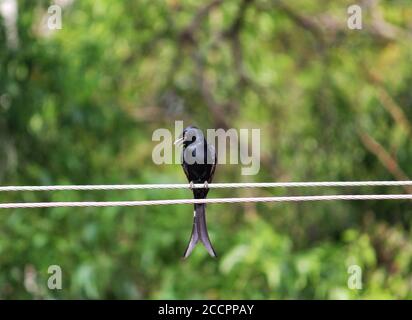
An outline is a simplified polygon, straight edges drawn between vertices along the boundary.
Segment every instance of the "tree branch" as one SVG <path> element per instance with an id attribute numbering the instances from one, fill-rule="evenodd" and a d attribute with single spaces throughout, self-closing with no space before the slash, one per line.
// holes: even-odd
<path id="1" fill-rule="evenodd" d="M 385 149 L 382 145 L 378 143 L 375 139 L 365 132 L 357 132 L 365 148 L 375 155 L 381 163 L 397 180 L 401 181 L 406 180 L 410 180 L 406 173 L 402 170 L 397 162 Z M 408 193 L 412 193 L 412 186 L 404 186 L 404 188 Z"/>

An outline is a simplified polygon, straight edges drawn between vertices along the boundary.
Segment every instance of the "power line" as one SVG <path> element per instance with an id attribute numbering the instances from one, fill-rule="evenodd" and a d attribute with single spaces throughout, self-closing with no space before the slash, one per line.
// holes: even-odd
<path id="1" fill-rule="evenodd" d="M 0 203 L 0 209 L 15 208 L 45 208 L 68 207 L 109 207 L 120 206 L 124 207 L 135 206 L 165 205 L 205 203 L 229 203 L 252 202 L 302 202 L 311 201 L 358 200 L 412 200 L 412 194 L 392 194 L 384 195 L 380 195 L 337 195 L 315 196 L 301 196 L 267 197 L 235 198 L 221 198 L 199 199 L 146 200 L 132 201 L 118 201 L 96 202 L 46 202 L 24 203 Z"/>
<path id="2" fill-rule="evenodd" d="M 274 182 L 252 183 L 211 183 L 206 186 L 211 189 L 236 188 L 256 188 L 297 187 L 349 187 L 372 186 L 412 186 L 412 181 L 347 181 L 345 182 L 334 181 L 330 182 Z M 0 192 L 31 191 L 63 191 L 86 190 L 131 190 L 154 189 L 187 189 L 191 187 L 194 188 L 205 188 L 205 184 L 195 184 L 191 185 L 186 183 L 187 184 L 143 184 L 97 185 L 61 185 L 39 186 L 8 186 L 0 187 Z"/>

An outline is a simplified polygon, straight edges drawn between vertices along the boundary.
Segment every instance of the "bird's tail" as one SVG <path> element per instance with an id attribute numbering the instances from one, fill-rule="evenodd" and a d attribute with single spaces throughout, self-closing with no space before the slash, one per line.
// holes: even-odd
<path id="1" fill-rule="evenodd" d="M 194 204 L 194 215 L 193 226 L 190 241 L 186 249 L 184 254 L 184 258 L 186 258 L 190 255 L 193 250 L 195 246 L 199 241 L 203 243 L 209 254 L 213 257 L 217 256 L 214 250 L 209 238 L 208 233 L 206 222 L 205 209 L 206 204 Z"/>

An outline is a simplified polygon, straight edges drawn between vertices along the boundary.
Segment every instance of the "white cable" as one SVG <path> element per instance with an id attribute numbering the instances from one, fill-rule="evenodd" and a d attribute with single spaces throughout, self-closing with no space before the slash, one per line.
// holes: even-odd
<path id="1" fill-rule="evenodd" d="M 262 188 L 285 187 L 344 187 L 367 186 L 412 186 L 412 181 L 352 181 L 342 182 L 336 181 L 334 182 L 277 182 L 255 183 L 209 183 L 207 187 L 211 189 L 232 188 Z M 152 189 L 186 189 L 190 188 L 190 184 L 129 184 L 125 185 L 63 185 L 41 186 L 10 186 L 0 187 L 0 192 L 23 191 L 53 191 L 76 190 L 129 190 Z M 204 184 L 193 184 L 193 188 L 204 188 Z"/>
<path id="2" fill-rule="evenodd" d="M 0 203 L 0 209 L 13 208 L 40 208 L 63 207 L 102 207 L 125 206 L 138 206 L 161 205 L 213 203 L 229 203 L 252 202 L 289 202 L 312 201 L 354 200 L 390 200 L 405 199 L 412 200 L 412 194 L 390 194 L 386 195 L 337 195 L 315 196 L 295 196 L 273 197 L 262 197 L 240 198 L 221 198 L 199 199 L 183 199 L 161 200 L 122 201 L 92 202 L 48 202 L 26 203 Z"/>

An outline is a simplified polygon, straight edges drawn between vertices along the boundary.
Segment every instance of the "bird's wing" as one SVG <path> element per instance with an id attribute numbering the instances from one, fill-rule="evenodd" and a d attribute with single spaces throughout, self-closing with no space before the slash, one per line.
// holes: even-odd
<path id="1" fill-rule="evenodd" d="M 190 177 L 187 165 L 183 160 L 182 165 L 182 167 L 185 174 L 189 182 L 190 182 Z"/>
<path id="2" fill-rule="evenodd" d="M 194 144 L 192 142 L 192 144 L 188 146 L 183 148 L 182 153 L 182 166 L 185 174 L 189 182 L 191 182 L 191 175 L 189 171 L 189 165 L 185 160 L 185 154 L 186 156 L 189 152 L 191 155 L 196 148 Z"/>
<path id="3" fill-rule="evenodd" d="M 208 144 L 208 149 L 211 154 L 213 159 L 214 159 L 211 170 L 210 177 L 208 181 L 210 183 L 212 181 L 215 171 L 217 163 L 217 155 L 214 146 L 210 144 Z"/>

